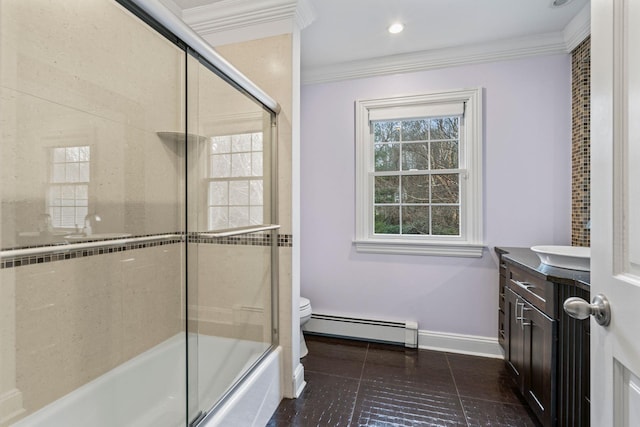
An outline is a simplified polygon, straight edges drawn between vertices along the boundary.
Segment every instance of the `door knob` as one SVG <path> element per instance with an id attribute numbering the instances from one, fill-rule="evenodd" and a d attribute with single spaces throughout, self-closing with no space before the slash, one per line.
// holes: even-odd
<path id="1" fill-rule="evenodd" d="M 606 326 L 610 323 L 611 314 L 610 309 L 610 305 L 606 297 L 600 293 L 598 295 L 594 296 L 591 304 L 579 297 L 571 297 L 565 300 L 563 306 L 566 313 L 571 317 L 582 320 L 587 318 L 592 314 L 599 325 Z"/>

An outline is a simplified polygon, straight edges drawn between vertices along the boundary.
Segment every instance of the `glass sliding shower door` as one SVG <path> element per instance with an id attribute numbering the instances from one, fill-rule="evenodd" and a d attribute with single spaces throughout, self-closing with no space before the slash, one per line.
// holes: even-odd
<path id="1" fill-rule="evenodd" d="M 185 51 L 112 0 L 67 0 L 60 2 L 25 0 L 0 1 L 0 172 L 2 268 L 0 274 L 0 425 L 128 426 L 132 425 L 177 426 L 185 424 L 184 281 L 184 144 L 175 139 L 163 139 L 157 132 L 185 128 Z M 46 407 L 46 416 L 33 413 Z M 71 393 L 74 399 L 58 400 Z"/>
<path id="2" fill-rule="evenodd" d="M 60 2 L 33 0 L 0 0 L 0 426 L 181 427 L 201 418 L 226 397 L 276 341 L 274 309 L 277 270 L 275 115 L 223 76 L 182 41 L 127 0 L 67 0 Z"/>
<path id="3" fill-rule="evenodd" d="M 197 358 L 189 358 L 189 379 L 196 387 L 190 387 L 190 412 L 193 417 L 200 411 L 206 412 L 226 395 L 234 384 L 247 372 L 274 343 L 273 306 L 273 287 L 277 266 L 277 231 L 274 204 L 275 187 L 273 170 L 275 123 L 274 115 L 204 64 L 198 64 L 197 73 L 192 70 L 195 59 L 189 61 L 189 130 L 194 136 L 187 157 L 189 197 L 188 207 L 189 307 L 189 336 L 191 341 L 197 341 Z"/>

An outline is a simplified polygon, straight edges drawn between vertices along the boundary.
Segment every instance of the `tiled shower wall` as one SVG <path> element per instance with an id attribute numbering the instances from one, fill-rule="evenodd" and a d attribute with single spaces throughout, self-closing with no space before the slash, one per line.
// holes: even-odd
<path id="1" fill-rule="evenodd" d="M 572 246 L 590 246 L 590 230 L 586 227 L 590 217 L 590 36 L 572 51 Z"/>
<path id="2" fill-rule="evenodd" d="M 96 256 L 81 256 L 71 259 L 24 265 L 0 269 L 0 282 L 5 286 L 14 286 L 13 298 L 0 300 L 0 311 L 12 310 L 15 314 L 15 372 L 17 389 L 21 391 L 25 412 L 21 415 L 27 415 L 101 375 L 111 369 L 183 330 L 181 295 L 181 244 L 176 243 L 101 254 Z"/>

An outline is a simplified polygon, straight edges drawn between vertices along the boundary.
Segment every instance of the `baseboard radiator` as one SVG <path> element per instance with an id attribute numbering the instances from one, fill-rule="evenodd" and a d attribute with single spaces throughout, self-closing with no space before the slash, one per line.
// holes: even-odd
<path id="1" fill-rule="evenodd" d="M 318 314 L 312 314 L 311 318 L 303 328 L 305 332 L 310 334 L 340 337 L 360 340 L 380 342 L 401 345 L 411 348 L 417 348 L 418 344 L 418 324 L 414 321 L 397 322 L 355 318 Z"/>

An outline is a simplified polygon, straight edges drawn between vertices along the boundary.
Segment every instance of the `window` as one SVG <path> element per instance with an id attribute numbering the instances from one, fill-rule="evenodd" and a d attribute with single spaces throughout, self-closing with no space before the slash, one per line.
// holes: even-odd
<path id="1" fill-rule="evenodd" d="M 483 248 L 482 224 L 482 121 L 481 116 L 482 88 L 424 95 L 356 101 L 356 249 L 361 252 L 466 256 L 481 256 Z"/>
<path id="2" fill-rule="evenodd" d="M 255 132 L 212 137 L 209 144 L 208 229 L 213 230 L 263 224 L 263 132 Z"/>
<path id="3" fill-rule="evenodd" d="M 71 147 L 58 147 L 50 149 L 50 163 L 51 167 L 49 188 L 47 198 L 47 211 L 51 219 L 52 226 L 56 228 L 78 228 L 83 227 L 85 218 L 88 213 L 88 198 L 90 175 L 90 146 L 73 146 Z"/>

